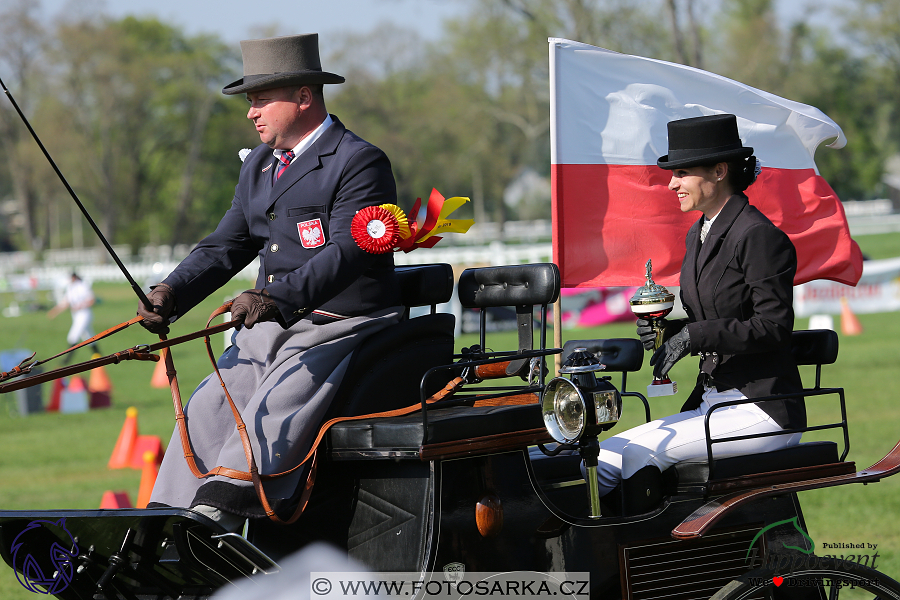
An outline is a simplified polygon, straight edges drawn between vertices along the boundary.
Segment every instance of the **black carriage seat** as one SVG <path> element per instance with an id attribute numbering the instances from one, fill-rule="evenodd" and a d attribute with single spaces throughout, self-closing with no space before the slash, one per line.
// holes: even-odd
<path id="1" fill-rule="evenodd" d="M 523 448 L 538 441 L 550 441 L 542 421 L 539 403 L 509 406 L 452 406 L 428 409 L 426 428 L 421 412 L 399 417 L 377 418 L 337 423 L 329 432 L 329 447 L 332 458 L 381 457 L 432 459 L 468 455 L 486 449 Z M 551 263 L 493 267 L 468 269 L 461 274 L 457 288 L 460 302 L 464 308 L 479 308 L 515 306 L 523 324 L 527 321 L 527 333 L 520 331 L 520 346 L 523 339 L 531 340 L 531 316 L 535 305 L 545 307 L 558 297 L 560 284 L 558 267 Z M 417 381 L 415 394 L 405 395 L 398 405 L 408 406 L 420 398 Z M 452 358 L 448 356 L 443 365 L 452 365 Z"/>
<path id="2" fill-rule="evenodd" d="M 691 493 L 718 494 L 742 489 L 817 477 L 824 477 L 855 472 L 855 463 L 843 461 L 843 456 L 839 456 L 837 443 L 832 441 L 800 442 L 791 447 L 777 451 L 715 459 L 711 474 L 707 457 L 679 463 L 666 470 L 663 474 L 665 493 Z M 820 390 L 821 365 L 835 363 L 838 352 L 838 336 L 833 330 L 806 330 L 792 332 L 792 352 L 798 365 L 816 365 L 815 387 L 804 389 L 807 393 Z M 845 429 L 845 446 L 847 441 Z"/>
<path id="3" fill-rule="evenodd" d="M 853 462 L 842 462 L 835 442 L 828 441 L 802 442 L 788 449 L 765 453 L 730 457 L 715 460 L 712 477 L 709 476 L 709 465 L 706 457 L 681 462 L 666 470 L 661 479 L 649 485 L 661 485 L 663 490 L 651 491 L 650 495 L 657 498 L 678 493 L 713 494 L 810 476 L 826 476 L 856 471 Z M 625 372 L 639 370 L 644 352 L 638 339 L 614 339 L 610 340 L 572 340 L 566 343 L 563 354 L 565 356 L 577 347 L 584 347 L 595 354 L 608 367 L 604 372 L 623 371 L 623 390 Z M 792 332 L 792 351 L 799 365 L 816 365 L 815 390 L 820 388 L 821 365 L 835 363 L 838 351 L 838 339 L 835 331 L 825 330 Z M 536 479 L 545 490 L 568 486 L 581 479 L 580 456 L 574 452 L 566 452 L 554 457 L 547 457 L 535 450 L 531 452 L 532 466 Z"/>
<path id="4" fill-rule="evenodd" d="M 419 385 L 424 373 L 433 367 L 451 362 L 454 345 L 455 317 L 451 314 L 435 313 L 436 305 L 447 302 L 451 299 L 454 284 L 452 267 L 447 263 L 396 267 L 402 304 L 406 307 L 406 313 L 400 323 L 368 338 L 353 354 L 346 374 L 329 410 L 327 418 L 375 413 L 411 405 L 419 399 Z M 409 308 L 431 306 L 431 313 L 409 319 Z M 435 380 L 431 394 L 446 383 Z"/>
<path id="5" fill-rule="evenodd" d="M 455 318 L 452 314 L 436 313 L 436 305 L 449 301 L 452 297 L 454 281 L 452 267 L 446 263 L 396 267 L 401 302 L 407 309 L 399 323 L 367 338 L 352 355 L 347 371 L 323 421 L 339 416 L 363 415 L 412 405 L 419 399 L 419 387 L 423 374 L 433 367 L 451 362 L 453 357 Z M 325 539 L 341 545 L 340 532 L 349 525 L 342 519 L 353 512 L 345 503 L 344 482 L 336 470 L 322 468 L 316 476 L 317 481 L 305 512 L 297 522 L 287 527 L 265 519 L 251 519 L 247 539 L 267 555 L 278 561 L 314 539 Z M 431 313 L 410 319 L 409 308 L 431 305 Z M 325 445 L 330 444 L 330 437 L 341 430 L 342 423 L 334 427 L 325 438 Z M 302 478 L 293 500 L 299 499 L 304 488 Z M 325 457 L 324 447 L 320 446 L 319 458 Z M 438 388 L 447 382 L 435 381 Z"/>

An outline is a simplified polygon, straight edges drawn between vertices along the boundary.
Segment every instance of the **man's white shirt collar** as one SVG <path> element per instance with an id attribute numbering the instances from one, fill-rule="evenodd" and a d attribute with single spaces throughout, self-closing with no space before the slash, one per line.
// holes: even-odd
<path id="1" fill-rule="evenodd" d="M 300 141 L 292 150 L 295 155 L 293 160 L 315 143 L 317 140 L 333 122 L 333 121 L 329 113 L 320 125 L 309 135 Z M 273 152 L 274 156 L 279 159 L 283 151 L 279 149 L 275 149 Z"/>

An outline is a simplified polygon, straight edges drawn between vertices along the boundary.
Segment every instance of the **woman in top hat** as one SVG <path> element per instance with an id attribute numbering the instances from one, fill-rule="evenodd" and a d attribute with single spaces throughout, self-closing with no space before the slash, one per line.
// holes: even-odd
<path id="1" fill-rule="evenodd" d="M 626 511 L 636 513 L 648 509 L 660 499 L 645 492 L 660 488 L 652 484 L 667 467 L 684 460 L 706 456 L 704 418 L 710 407 L 720 402 L 796 392 L 803 388 L 790 347 L 793 326 L 792 287 L 797 264 L 795 249 L 787 236 L 749 202 L 745 190 L 755 181 L 758 165 L 752 148 L 742 146 L 735 116 L 724 114 L 678 120 L 668 123 L 669 153 L 658 160 L 658 166 L 673 172 L 668 188 L 674 192 L 683 212 L 696 210 L 704 213 L 687 233 L 685 258 L 680 272 L 681 297 L 688 319 L 663 321 L 665 342 L 650 359 L 656 376 L 665 376 L 675 363 L 689 354 L 700 356 L 700 372 L 697 383 L 680 413 L 633 428 L 602 442 L 598 477 L 601 488 L 612 490 L 621 480 Z M 736 405 L 715 412 L 710 422 L 713 438 L 775 432 L 806 425 L 806 414 L 802 399 Z M 724 443 L 714 448 L 716 457 L 772 451 L 798 443 L 800 433 Z M 647 349 L 652 349 L 655 335 L 646 320 L 638 320 L 638 333 Z"/>

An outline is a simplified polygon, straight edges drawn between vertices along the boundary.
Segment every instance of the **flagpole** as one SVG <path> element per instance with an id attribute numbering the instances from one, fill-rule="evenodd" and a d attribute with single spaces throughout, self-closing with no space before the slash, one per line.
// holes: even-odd
<path id="1" fill-rule="evenodd" d="M 553 332 L 554 348 L 562 348 L 563 344 L 562 339 L 561 299 L 561 295 L 553 304 Z M 555 367 L 554 372 L 555 377 L 561 367 L 562 355 L 560 354 L 554 354 L 554 363 Z"/>
<path id="2" fill-rule="evenodd" d="M 557 51 L 561 46 L 559 38 L 548 38 L 550 59 L 549 58 L 550 106 L 551 165 L 556 163 L 557 138 L 558 134 L 556 91 L 557 79 Z M 562 337 L 561 292 L 553 306 L 553 333 L 554 347 L 562 348 Z M 554 357 L 555 367 L 553 377 L 557 375 L 562 365 L 563 356 L 557 353 Z M 558 216 L 552 211 L 551 216 L 554 224 L 553 235 L 557 235 Z M 554 187 L 559 184 L 554 176 L 551 168 L 551 182 Z M 553 256 L 554 262 L 559 266 L 560 256 Z M 562 239 L 552 240 L 562 248 Z M 557 197 L 555 194 L 558 190 L 554 189 L 554 201 Z"/>

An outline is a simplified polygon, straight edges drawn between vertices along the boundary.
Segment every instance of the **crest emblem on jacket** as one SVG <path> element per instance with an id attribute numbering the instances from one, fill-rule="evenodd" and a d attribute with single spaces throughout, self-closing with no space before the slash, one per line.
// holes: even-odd
<path id="1" fill-rule="evenodd" d="M 300 237 L 301 243 L 304 248 L 311 249 L 324 245 L 325 239 L 320 218 L 298 223 L 298 232 Z"/>

